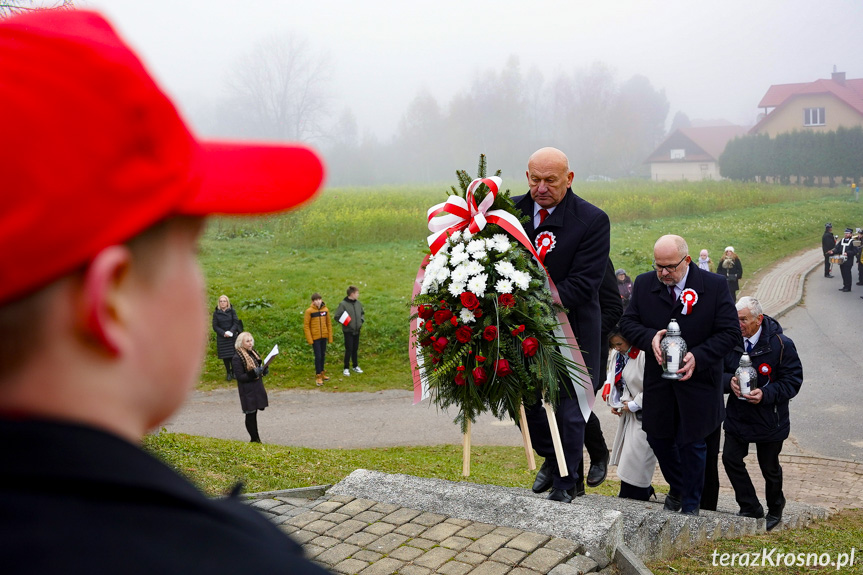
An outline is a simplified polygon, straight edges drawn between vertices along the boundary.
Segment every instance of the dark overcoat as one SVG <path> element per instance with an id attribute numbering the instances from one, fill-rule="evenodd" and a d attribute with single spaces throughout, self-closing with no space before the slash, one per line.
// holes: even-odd
<path id="1" fill-rule="evenodd" d="M 722 380 L 723 360 L 741 338 L 737 312 L 724 278 L 716 274 L 701 270 L 691 261 L 684 289 L 693 289 L 699 297 L 691 313 L 683 316 L 680 297 L 673 305 L 666 286 L 658 278 L 655 271 L 639 275 L 634 282 L 632 298 L 620 321 L 622 335 L 629 343 L 649 354 L 645 364 L 642 426 L 645 432 L 658 438 L 673 438 L 682 443 L 690 443 L 704 438 L 721 424 L 725 413 Z M 689 351 L 693 353 L 696 362 L 693 376 L 685 381 L 665 379 L 661 377 L 662 369 L 653 356 L 651 342 L 657 331 L 666 328 L 672 318 L 676 319 Z"/>
<path id="2" fill-rule="evenodd" d="M 268 397 L 262 381 L 262 377 L 256 376 L 254 370 L 246 370 L 242 356 L 237 352 L 232 359 L 233 369 L 237 382 L 242 410 L 245 414 L 258 410 L 262 410 L 268 406 Z M 252 358 L 256 366 L 261 366 L 261 361 L 252 354 Z M 264 368 L 263 375 L 268 374 L 268 368 Z"/>
<path id="3" fill-rule="evenodd" d="M 757 405 L 740 400 L 731 390 L 730 381 L 736 370 L 744 350 L 742 337 L 725 359 L 723 379 L 724 391 L 729 394 L 726 408 L 725 431 L 746 442 L 769 442 L 782 441 L 788 437 L 790 430 L 789 402 L 800 390 L 803 380 L 802 364 L 793 341 L 784 335 L 780 323 L 764 314 L 761 335 L 749 355 L 753 366 L 758 374 L 758 386 L 762 391 L 762 399 Z"/>
<path id="4" fill-rule="evenodd" d="M 538 228 L 533 227 L 534 202 L 529 194 L 512 198 L 516 207 L 531 219 L 523 226 L 532 243 L 540 232 L 547 231 L 554 233 L 556 244 L 545 256 L 545 265 L 558 290 L 562 304 L 568 311 L 568 318 L 591 375 L 593 386 L 597 389 L 601 354 L 601 323 L 602 317 L 599 299 L 600 287 L 609 267 L 610 222 L 605 212 L 576 195 L 569 188 L 560 203 Z"/>
<path id="5" fill-rule="evenodd" d="M 718 262 L 716 273 L 721 275 L 726 278 L 728 289 L 735 292 L 739 290 L 739 280 L 742 276 L 742 264 L 738 258 L 732 258 L 732 266 L 729 268 L 724 265 L 726 260 L 723 258 Z"/>
<path id="6" fill-rule="evenodd" d="M 216 306 L 213 315 L 213 329 L 217 335 L 217 351 L 219 359 L 231 359 L 235 353 L 235 343 L 240 330 L 239 321 L 238 317 L 233 307 L 223 311 Z M 233 337 L 224 337 L 225 331 L 232 331 Z"/>

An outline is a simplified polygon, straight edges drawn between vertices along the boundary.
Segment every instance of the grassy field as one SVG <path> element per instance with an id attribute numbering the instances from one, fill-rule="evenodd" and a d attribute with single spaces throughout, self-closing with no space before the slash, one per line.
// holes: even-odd
<path id="1" fill-rule="evenodd" d="M 288 214 L 249 220 L 225 218 L 212 220 L 202 242 L 202 259 L 207 277 L 209 304 L 214 307 L 219 294 L 228 294 L 262 353 L 277 343 L 284 352 L 273 365 L 265 384 L 270 388 L 315 388 L 312 353 L 303 336 L 302 317 L 312 292 L 320 292 L 333 313 L 349 284 L 357 285 L 367 314 L 360 345 L 360 364 L 367 373 L 346 378 L 341 375 L 343 347 L 340 328 L 337 324 L 335 342 L 328 350 L 327 369 L 334 378 L 322 389 L 340 391 L 371 391 L 383 389 L 409 389 L 412 384 L 406 359 L 408 304 L 416 271 L 426 248 L 425 212 L 431 205 L 444 201 L 447 185 L 421 187 L 325 190 L 309 207 Z M 612 221 L 611 257 L 616 266 L 626 268 L 631 276 L 649 270 L 653 241 L 663 233 L 678 233 L 686 237 L 694 254 L 706 247 L 715 258 L 729 244 L 734 246 L 744 265 L 744 280 L 760 269 L 800 249 L 817 246 L 825 221 L 832 221 L 836 230 L 863 223 L 863 205 L 852 202 L 846 189 L 763 186 L 722 182 L 656 184 L 640 180 L 576 186 L 576 192 L 606 210 Z M 223 365 L 215 356 L 215 334 L 211 331 L 210 347 L 203 371 L 200 389 L 236 385 L 224 381 Z"/>
<path id="2" fill-rule="evenodd" d="M 473 446 L 472 452 L 471 477 L 461 477 L 461 445 L 351 450 L 322 450 L 288 446 L 264 445 L 167 433 L 145 438 L 146 448 L 188 477 L 211 495 L 220 495 L 230 490 L 239 481 L 243 482 L 247 493 L 335 483 L 358 468 L 450 480 L 509 486 L 527 486 L 533 481 L 533 472 L 527 471 L 522 447 Z M 751 552 L 777 547 L 777 552 L 847 554 L 854 546 L 860 553 L 860 543 L 863 539 L 863 510 L 849 510 L 813 527 L 708 543 L 674 559 L 651 562 L 648 567 L 656 574 L 714 575 L 750 572 L 750 567 L 713 566 L 712 554 Z M 614 496 L 619 489 L 619 482 L 607 481 L 597 489 L 586 489 L 590 493 Z M 790 574 L 802 571 L 784 567 L 768 568 L 771 573 Z M 854 569 L 844 569 L 841 573 L 863 573 L 859 563 Z"/>

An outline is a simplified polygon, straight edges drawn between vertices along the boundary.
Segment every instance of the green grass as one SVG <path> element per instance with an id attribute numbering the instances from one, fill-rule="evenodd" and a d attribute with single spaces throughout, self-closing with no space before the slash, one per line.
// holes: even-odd
<path id="1" fill-rule="evenodd" d="M 343 344 L 340 326 L 336 325 L 335 343 L 328 348 L 327 368 L 333 379 L 323 389 L 329 391 L 374 391 L 384 389 L 411 389 L 412 383 L 407 359 L 408 303 L 416 271 L 426 248 L 426 209 L 445 200 L 446 183 L 438 186 L 327 189 L 309 206 L 287 214 L 251 219 L 213 218 L 202 241 L 202 260 L 208 282 L 208 299 L 211 310 L 220 294 L 227 294 L 264 354 L 276 343 L 284 353 L 275 361 L 266 380 L 267 388 L 315 389 L 312 351 L 303 337 L 302 318 L 312 292 L 320 291 L 333 313 L 349 284 L 357 285 L 367 314 L 360 344 L 360 363 L 366 374 L 341 377 Z M 706 247 L 716 259 L 728 244 L 734 246 L 744 265 L 744 283 L 756 271 L 801 249 L 817 246 L 826 220 L 834 222 L 836 230 L 863 222 L 863 205 L 849 201 L 848 190 L 740 184 L 730 182 L 662 183 L 623 181 L 580 186 L 575 191 L 608 211 L 612 221 L 611 256 L 616 267 L 623 267 L 633 276 L 649 269 L 654 240 L 664 233 L 678 233 L 688 240 L 693 254 Z M 215 334 L 210 330 L 210 344 L 199 389 L 236 385 L 225 382 L 222 362 L 215 357 Z M 273 307 L 259 307 L 263 300 Z"/>
<path id="2" fill-rule="evenodd" d="M 461 445 L 343 450 L 325 450 L 286 446 L 251 444 L 247 442 L 196 437 L 183 434 L 161 433 L 144 438 L 145 448 L 185 475 L 210 495 L 225 494 L 240 480 L 248 493 L 336 483 L 358 468 L 417 476 L 495 485 L 525 487 L 532 483 L 534 472 L 527 471 L 523 449 L 518 447 L 473 446 L 471 456 L 471 474 L 467 479 L 461 476 Z M 693 549 L 675 558 L 655 561 L 647 565 L 655 574 L 720 575 L 751 572 L 751 568 L 712 566 L 712 554 L 754 552 L 775 547 L 782 552 L 805 553 L 848 553 L 854 546 L 860 556 L 863 537 L 863 510 L 849 510 L 808 528 L 712 542 Z M 619 491 L 619 482 L 609 480 L 597 489 L 588 488 L 587 492 L 613 496 Z M 789 574 L 805 571 L 783 567 L 769 569 L 770 573 Z M 863 573 L 863 562 L 852 568 L 840 573 Z"/>

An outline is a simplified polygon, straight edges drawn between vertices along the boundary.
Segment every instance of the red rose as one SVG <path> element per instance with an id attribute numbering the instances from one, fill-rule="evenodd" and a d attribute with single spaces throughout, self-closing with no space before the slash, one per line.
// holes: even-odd
<path id="1" fill-rule="evenodd" d="M 456 384 L 456 385 L 461 386 L 465 385 L 466 381 L 463 373 L 462 372 L 458 372 L 455 377 L 454 380 Z"/>
<path id="2" fill-rule="evenodd" d="M 449 320 L 454 327 L 458 325 L 458 318 L 454 316 Z"/>
<path id="3" fill-rule="evenodd" d="M 512 373 L 512 369 L 510 368 L 508 360 L 504 359 L 501 359 L 496 362 L 495 366 L 495 370 L 498 376 L 502 377 L 506 377 Z"/>
<path id="4" fill-rule="evenodd" d="M 424 325 L 426 330 L 431 333 L 432 333 L 436 330 L 435 326 L 433 322 L 426 322 Z"/>
<path id="5" fill-rule="evenodd" d="M 475 385 L 481 385 L 487 382 L 487 375 L 485 370 L 481 367 L 476 367 L 472 372 L 473 379 Z"/>
<path id="6" fill-rule="evenodd" d="M 506 308 L 512 308 L 515 304 L 515 300 L 512 294 L 501 294 L 498 299 L 499 306 Z"/>
<path id="7" fill-rule="evenodd" d="M 431 356 L 431 360 L 433 364 L 436 364 L 440 362 L 441 360 L 441 358 L 437 356 Z"/>
<path id="8" fill-rule="evenodd" d="M 481 309 L 479 308 L 475 309 L 477 310 L 473 310 L 474 317 L 479 318 L 483 316 L 483 313 Z"/>
<path id="9" fill-rule="evenodd" d="M 432 317 L 434 313 L 433 307 L 426 305 L 420 305 L 418 308 L 418 315 L 421 319 L 426 320 Z"/>
<path id="10" fill-rule="evenodd" d="M 480 303 L 476 295 L 471 292 L 467 291 L 460 294 L 460 300 L 463 306 L 469 309 L 469 310 L 473 310 L 479 307 Z"/>
<path id="11" fill-rule="evenodd" d="M 470 341 L 473 335 L 472 329 L 466 325 L 462 325 L 456 330 L 455 335 L 456 339 L 461 343 L 466 343 Z"/>
<path id="12" fill-rule="evenodd" d="M 486 359 L 484 356 L 480 355 L 476 355 L 476 359 L 478 362 L 482 362 L 486 360 Z"/>
<path id="13" fill-rule="evenodd" d="M 534 356 L 537 352 L 538 348 L 538 340 L 534 337 L 529 337 L 522 341 L 522 349 L 525 356 L 530 357 Z"/>
<path id="14" fill-rule="evenodd" d="M 419 341 L 419 343 L 421 347 L 426 347 L 432 344 L 433 340 L 431 338 L 427 338 Z"/>
<path id="15" fill-rule="evenodd" d="M 442 353 L 446 347 L 448 343 L 448 339 L 444 337 L 440 337 L 434 342 L 433 347 L 438 353 Z"/>
<path id="16" fill-rule="evenodd" d="M 497 337 L 497 328 L 494 326 L 489 326 L 484 329 L 483 334 L 484 339 L 488 341 L 494 341 Z"/>
<path id="17" fill-rule="evenodd" d="M 450 320 L 453 315 L 451 311 L 447 310 L 440 310 L 434 313 L 434 320 L 436 324 L 440 325 Z"/>

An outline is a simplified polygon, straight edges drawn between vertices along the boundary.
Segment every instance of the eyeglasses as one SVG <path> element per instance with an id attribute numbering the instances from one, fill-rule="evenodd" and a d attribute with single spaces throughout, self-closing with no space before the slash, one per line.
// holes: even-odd
<path id="1" fill-rule="evenodd" d="M 652 265 L 653 269 L 658 273 L 660 273 L 664 270 L 670 273 L 673 273 L 681 263 L 687 258 L 686 254 L 680 261 L 673 265 L 663 266 L 664 265 L 659 265 L 654 261 Z"/>

